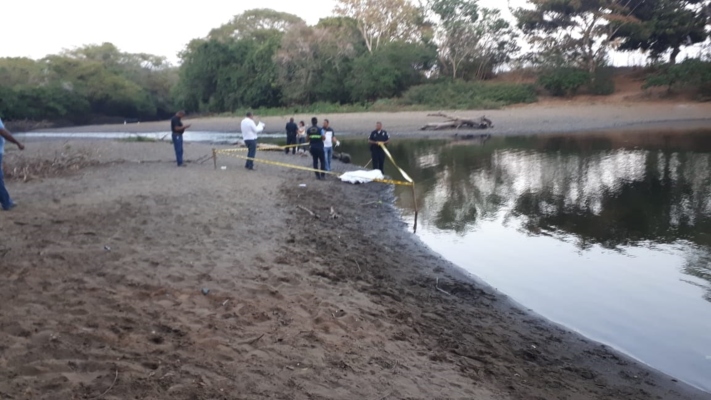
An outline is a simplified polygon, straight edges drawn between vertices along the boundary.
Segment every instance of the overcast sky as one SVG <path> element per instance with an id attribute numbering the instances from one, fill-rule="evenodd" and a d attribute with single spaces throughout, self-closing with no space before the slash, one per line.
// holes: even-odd
<path id="1" fill-rule="evenodd" d="M 298 15 L 310 24 L 315 24 L 320 18 L 332 15 L 335 0 L 261 0 L 257 2 L 213 0 L 184 1 L 127 0 L 109 3 L 95 0 L 8 0 L 3 2 L 2 41 L 0 45 L 0 57 L 20 57 L 41 58 L 47 55 L 88 44 L 112 42 L 123 51 L 135 53 L 142 52 L 166 56 L 174 64 L 177 60 L 177 54 L 191 39 L 206 36 L 210 30 L 228 21 L 235 15 L 252 8 L 269 8 Z M 499 0 L 481 0 L 479 4 L 489 7 L 507 7 L 506 2 Z M 512 0 L 513 4 L 521 4 L 526 0 Z"/>

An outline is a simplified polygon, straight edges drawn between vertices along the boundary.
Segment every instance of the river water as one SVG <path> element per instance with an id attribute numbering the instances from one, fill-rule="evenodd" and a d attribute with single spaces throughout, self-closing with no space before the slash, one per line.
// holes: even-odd
<path id="1" fill-rule="evenodd" d="M 590 135 L 514 137 L 454 141 L 412 140 L 395 141 L 388 147 L 398 163 L 415 181 L 420 212 L 417 235 L 434 251 L 543 316 L 626 353 L 647 364 L 706 391 L 711 391 L 711 132 L 654 134 L 628 132 Z M 407 221 L 413 223 L 413 203 L 410 188 L 397 188 L 397 203 Z M 355 162 L 364 165 L 369 155 L 364 140 L 345 142 L 342 149 L 352 154 Z M 392 166 L 386 162 L 386 174 L 400 178 Z"/>

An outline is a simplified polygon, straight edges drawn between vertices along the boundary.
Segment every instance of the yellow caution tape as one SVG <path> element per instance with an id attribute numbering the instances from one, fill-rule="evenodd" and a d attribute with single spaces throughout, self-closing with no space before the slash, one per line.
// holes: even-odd
<path id="1" fill-rule="evenodd" d="M 216 150 L 214 154 L 223 154 L 246 160 L 251 160 L 255 162 L 278 166 L 295 169 L 332 175 L 339 177 L 341 174 L 335 172 L 322 170 L 274 161 L 252 158 L 233 153 L 234 149 L 223 149 L 221 150 Z M 407 182 L 385 179 L 374 179 L 371 181 L 382 183 L 406 186 L 413 186 L 414 182 Z"/>
<path id="2" fill-rule="evenodd" d="M 257 150 L 262 151 L 282 151 L 286 149 L 295 147 L 308 146 L 308 144 L 296 144 L 298 145 L 277 146 L 257 147 Z M 248 151 L 248 148 L 239 148 L 223 149 L 217 150 L 217 153 L 244 152 Z"/>
<path id="3" fill-rule="evenodd" d="M 397 168 L 405 180 L 412 184 L 414 183 L 413 181 L 405 171 L 397 165 L 392 156 L 384 144 L 380 143 L 379 144 L 395 167 Z"/>

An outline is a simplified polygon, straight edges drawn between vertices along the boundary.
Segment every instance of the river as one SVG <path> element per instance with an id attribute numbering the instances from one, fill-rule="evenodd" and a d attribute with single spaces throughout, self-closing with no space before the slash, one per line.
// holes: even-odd
<path id="1" fill-rule="evenodd" d="M 415 181 L 420 212 L 417 235 L 433 250 L 535 312 L 627 354 L 651 366 L 711 393 L 711 132 L 670 133 L 628 133 L 584 135 L 562 135 L 492 138 L 488 140 L 396 140 L 388 147 L 398 163 Z M 413 223 L 413 202 L 410 188 L 397 188 L 397 203 L 406 221 Z M 356 163 L 366 164 L 369 154 L 364 140 L 344 142 L 343 150 L 351 153 Z M 392 166 L 386 162 L 386 174 L 400 178 Z"/>

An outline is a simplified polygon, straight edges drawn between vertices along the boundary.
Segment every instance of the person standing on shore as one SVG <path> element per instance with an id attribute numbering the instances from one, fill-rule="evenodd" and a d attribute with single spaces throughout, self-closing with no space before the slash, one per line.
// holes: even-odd
<path id="1" fill-rule="evenodd" d="M 311 118 L 312 126 L 307 129 L 306 132 L 310 145 L 310 152 L 313 158 L 313 169 L 318 170 L 318 163 L 320 160 L 321 167 L 321 171 L 325 171 L 324 142 L 323 130 L 317 126 L 318 121 L 316 117 Z M 325 179 L 325 173 L 320 173 L 316 171 L 315 172 L 317 179 Z"/>
<path id="2" fill-rule="evenodd" d="M 241 123 L 241 130 L 245 144 L 248 149 L 248 160 L 246 161 L 245 168 L 249 170 L 254 170 L 254 164 L 253 160 L 256 156 L 256 150 L 258 134 L 263 131 L 264 125 L 261 121 L 259 124 L 255 124 L 252 112 L 248 112 Z"/>
<path id="3" fill-rule="evenodd" d="M 294 122 L 294 118 L 290 118 L 289 122 L 285 126 L 287 137 L 287 146 L 293 145 L 297 145 L 297 138 L 298 126 Z M 296 154 L 296 147 L 291 147 L 292 154 Z M 285 150 L 285 154 L 289 154 L 289 149 L 288 146 Z"/>
<path id="4" fill-rule="evenodd" d="M 302 145 L 306 143 L 306 129 L 304 121 L 300 121 L 298 126 L 297 137 L 297 141 L 299 145 Z M 299 146 L 299 151 L 307 152 L 304 146 Z"/>
<path id="5" fill-rule="evenodd" d="M 24 145 L 17 141 L 9 131 L 5 128 L 1 118 L 0 121 L 0 205 L 3 210 L 7 211 L 15 207 L 16 205 L 11 199 L 9 194 L 5 187 L 2 166 L 4 151 L 5 141 L 8 141 L 16 145 L 20 150 L 24 150 Z"/>
<path id="6" fill-rule="evenodd" d="M 381 122 L 376 122 L 376 129 L 370 134 L 369 141 L 373 165 L 373 169 L 379 169 L 384 174 L 385 151 L 382 146 L 386 145 L 389 141 L 389 136 L 387 131 L 383 130 Z"/>
<path id="7" fill-rule="evenodd" d="M 171 120 L 171 137 L 175 152 L 177 164 L 178 167 L 184 167 L 183 158 L 183 137 L 184 131 L 192 125 L 183 125 L 181 119 L 185 116 L 185 112 L 186 111 L 182 110 L 177 112 Z"/>
<path id="8" fill-rule="evenodd" d="M 333 156 L 333 145 L 336 140 L 334 130 L 330 126 L 330 122 L 328 119 L 324 119 L 323 128 L 323 134 L 324 138 L 323 141 L 324 147 L 325 171 L 331 171 L 331 160 Z"/>

